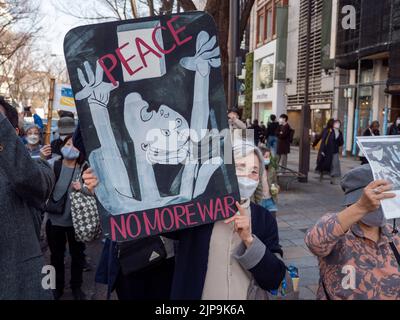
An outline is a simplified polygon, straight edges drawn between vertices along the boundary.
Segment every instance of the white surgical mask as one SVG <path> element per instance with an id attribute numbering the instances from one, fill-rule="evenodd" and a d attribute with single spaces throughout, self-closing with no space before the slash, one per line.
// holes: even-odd
<path id="1" fill-rule="evenodd" d="M 400 120 L 399 118 L 396 122 L 397 125 L 400 125 Z"/>
<path id="2" fill-rule="evenodd" d="M 28 144 L 33 145 L 37 145 L 35 144 L 39 143 L 39 141 L 40 139 L 38 135 L 28 135 L 26 141 L 27 139 Z"/>
<path id="3" fill-rule="evenodd" d="M 264 164 L 265 166 L 269 166 L 270 162 L 270 161 L 269 157 L 268 159 L 264 159 Z"/>
<path id="4" fill-rule="evenodd" d="M 259 182 L 254 180 L 247 177 L 238 177 L 238 182 L 240 194 L 242 200 L 246 200 L 250 198 L 254 193 L 256 190 L 259 183 Z"/>
<path id="5" fill-rule="evenodd" d="M 79 157 L 80 153 L 79 151 L 72 147 L 70 147 L 64 146 L 61 150 L 61 152 L 64 158 L 68 160 L 75 160 Z"/>

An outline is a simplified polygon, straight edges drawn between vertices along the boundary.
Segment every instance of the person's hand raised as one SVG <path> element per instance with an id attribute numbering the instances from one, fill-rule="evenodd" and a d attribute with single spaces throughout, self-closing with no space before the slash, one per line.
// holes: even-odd
<path id="1" fill-rule="evenodd" d="M 392 190 L 393 186 L 390 182 L 383 180 L 377 180 L 372 182 L 365 188 L 363 193 L 361 197 L 355 204 L 356 207 L 366 214 L 376 211 L 381 205 L 381 201 L 387 199 L 395 198 L 396 194 L 392 193 L 388 193 L 388 191 Z"/>

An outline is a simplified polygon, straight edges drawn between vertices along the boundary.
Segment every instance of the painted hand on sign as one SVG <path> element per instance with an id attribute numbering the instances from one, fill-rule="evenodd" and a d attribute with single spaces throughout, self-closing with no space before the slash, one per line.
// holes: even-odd
<path id="1" fill-rule="evenodd" d="M 85 70 L 89 81 L 87 81 L 81 69 L 79 67 L 77 70 L 79 80 L 84 89 L 77 93 L 76 98 L 77 100 L 81 100 L 88 99 L 88 104 L 94 103 L 107 108 L 111 91 L 112 91 L 118 88 L 119 83 L 117 82 L 115 86 L 111 83 L 107 83 L 103 82 L 103 78 L 104 72 L 102 67 L 101 69 L 99 62 L 96 63 L 96 74 L 95 76 L 90 66 L 89 62 L 85 61 L 84 64 Z"/>
<path id="2" fill-rule="evenodd" d="M 121 204 L 126 203 L 125 197 L 133 198 L 133 194 L 130 185 L 129 177 L 124 163 L 117 145 L 111 125 L 109 114 L 107 108 L 111 91 L 119 87 L 109 83 L 103 82 L 103 76 L 104 72 L 97 61 L 96 66 L 96 76 L 90 66 L 89 62 L 85 61 L 84 65 L 87 77 L 87 81 L 80 67 L 77 70 L 78 76 L 83 89 L 77 93 L 75 99 L 80 100 L 88 99 L 88 101 L 95 128 L 101 144 L 101 148 L 91 152 L 89 159 L 93 167 L 104 171 L 103 180 L 115 194 L 116 202 Z"/>

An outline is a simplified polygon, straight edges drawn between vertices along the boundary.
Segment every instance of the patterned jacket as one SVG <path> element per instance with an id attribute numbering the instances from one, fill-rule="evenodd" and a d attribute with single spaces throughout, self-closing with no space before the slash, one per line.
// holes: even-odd
<path id="1" fill-rule="evenodd" d="M 320 278 L 317 299 L 324 300 L 400 300 L 400 268 L 389 242 L 393 242 L 400 252 L 400 236 L 391 234 L 392 228 L 388 225 L 381 229 L 380 238 L 377 243 L 365 237 L 362 230 L 358 224 L 353 225 L 347 233 L 343 231 L 336 214 L 327 214 L 318 221 L 315 226 L 310 229 L 306 235 L 305 241 L 309 249 L 319 258 Z"/>

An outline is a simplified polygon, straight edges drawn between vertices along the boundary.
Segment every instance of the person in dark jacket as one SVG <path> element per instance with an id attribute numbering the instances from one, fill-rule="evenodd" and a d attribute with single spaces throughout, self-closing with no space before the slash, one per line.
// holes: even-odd
<path id="1" fill-rule="evenodd" d="M 42 206 L 48 198 L 54 184 L 54 175 L 49 165 L 41 159 L 32 159 L 18 135 L 18 112 L 0 96 L 0 239 L 0 300 L 27 300 L 52 299 L 51 289 L 42 286 L 42 281 L 45 274 L 42 274 L 42 269 L 45 263 L 41 250 L 39 236 L 40 238 L 41 212 Z"/>
<path id="2" fill-rule="evenodd" d="M 400 116 L 398 116 L 396 120 L 390 127 L 388 131 L 388 135 L 400 135 Z"/>
<path id="3" fill-rule="evenodd" d="M 278 140 L 277 135 L 279 128 L 279 124 L 276 120 L 276 116 L 274 114 L 270 116 L 270 120 L 268 123 L 266 136 L 267 140 L 267 145 L 270 150 L 271 150 L 272 156 L 276 156 L 277 152 L 277 148 Z"/>
<path id="4" fill-rule="evenodd" d="M 261 128 L 257 119 L 256 118 L 253 122 L 252 126 L 249 128 L 253 130 L 254 136 L 254 143 L 257 147 L 258 145 L 258 144 L 261 140 L 262 136 L 262 132 L 263 132 L 262 128 Z"/>
<path id="5" fill-rule="evenodd" d="M 380 125 L 379 121 L 373 121 L 369 127 L 363 132 L 363 136 L 379 136 L 380 134 Z M 361 163 L 361 165 L 368 164 L 368 161 L 366 157 L 365 158 L 360 149 L 360 153 L 359 155 Z"/>
<path id="6" fill-rule="evenodd" d="M 319 138 L 314 141 L 313 146 L 314 147 L 320 142 L 321 142 L 318 154 L 316 171 L 320 173 L 320 181 L 324 180 L 323 179 L 323 174 L 328 173 L 331 177 L 331 184 L 337 184 L 336 180 L 341 177 L 340 161 L 339 156 L 339 149 L 343 146 L 344 142 L 343 135 L 340 129 L 342 123 L 338 120 L 330 119 L 324 129 Z"/>
<path id="7" fill-rule="evenodd" d="M 241 204 L 237 203 L 238 214 L 227 220 L 180 231 L 172 235 L 178 240 L 178 252 L 172 289 L 171 298 L 175 300 L 244 300 L 249 298 L 248 293 L 253 279 L 260 288 L 266 290 L 273 290 L 279 287 L 285 275 L 286 269 L 285 265 L 281 259 L 283 253 L 279 243 L 278 229 L 276 221 L 268 211 L 262 207 L 249 201 L 256 190 L 263 171 L 263 159 L 259 150 L 252 144 L 241 141 L 234 144 L 235 162 L 240 192 L 242 199 Z"/>
<path id="8" fill-rule="evenodd" d="M 288 117 L 286 114 L 282 114 L 279 119 L 279 124 L 278 135 L 277 154 L 279 159 L 278 161 L 280 165 L 286 168 L 287 166 L 287 162 L 288 154 L 290 153 L 291 133 L 292 129 L 288 123 Z"/>
<path id="9" fill-rule="evenodd" d="M 72 142 L 72 135 L 68 135 L 61 146 L 62 160 L 57 160 L 54 164 L 54 170 L 57 180 L 53 191 L 51 197 L 55 201 L 61 201 L 63 209 L 61 213 L 55 213 L 48 210 L 48 218 L 46 226 L 46 232 L 51 255 L 51 264 L 56 268 L 56 287 L 54 294 L 56 300 L 60 299 L 64 292 L 65 273 L 64 260 L 67 241 L 71 260 L 71 273 L 70 286 L 75 300 L 86 300 L 86 295 L 81 289 L 83 278 L 82 276 L 85 258 L 84 253 L 85 247 L 84 243 L 76 240 L 72 219 L 70 193 L 74 190 L 78 190 L 87 195 L 91 195 L 91 192 L 77 181 L 81 171 L 80 167 L 84 160 L 78 149 L 76 149 Z"/>

